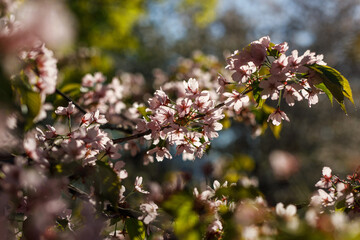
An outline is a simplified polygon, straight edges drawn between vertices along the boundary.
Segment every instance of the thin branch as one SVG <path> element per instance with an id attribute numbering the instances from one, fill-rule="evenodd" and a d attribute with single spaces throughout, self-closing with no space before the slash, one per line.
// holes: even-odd
<path id="1" fill-rule="evenodd" d="M 142 137 L 151 133 L 151 129 L 147 129 L 149 130 L 139 133 L 126 137 L 115 139 L 113 139 L 113 142 L 116 143 L 120 143 L 135 139 Z"/>
<path id="2" fill-rule="evenodd" d="M 84 114 L 88 113 L 87 112 L 87 111 L 74 101 L 58 89 L 56 87 L 56 93 L 58 94 L 68 101 L 73 103 L 76 107 L 77 108 Z"/>
<path id="3" fill-rule="evenodd" d="M 125 128 L 121 127 L 111 124 L 107 123 L 107 124 L 102 125 L 101 124 L 100 129 L 106 129 L 120 131 L 125 133 L 132 134 L 133 132 L 133 130 L 129 128 Z"/>

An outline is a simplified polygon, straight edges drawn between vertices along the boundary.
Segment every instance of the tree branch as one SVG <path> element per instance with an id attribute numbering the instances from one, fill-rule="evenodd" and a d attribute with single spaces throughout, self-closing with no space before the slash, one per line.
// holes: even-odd
<path id="1" fill-rule="evenodd" d="M 125 133 L 132 134 L 133 132 L 133 130 L 129 128 L 125 128 L 121 127 L 111 124 L 107 123 L 107 124 L 102 125 L 101 124 L 100 129 L 106 129 L 120 131 Z"/>
<path id="2" fill-rule="evenodd" d="M 58 94 L 68 101 L 73 103 L 75 106 L 77 108 L 84 114 L 88 113 L 87 112 L 87 111 L 74 101 L 58 89 L 56 87 L 56 93 Z"/>
<path id="3" fill-rule="evenodd" d="M 126 137 L 115 139 L 113 139 L 113 142 L 116 143 L 120 143 L 131 140 L 136 139 L 142 137 L 151 133 L 151 129 L 147 129 L 149 130 L 139 133 Z"/>

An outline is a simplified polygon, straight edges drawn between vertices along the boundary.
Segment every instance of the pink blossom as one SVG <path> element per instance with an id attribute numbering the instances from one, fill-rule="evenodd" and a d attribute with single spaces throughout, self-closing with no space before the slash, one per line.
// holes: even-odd
<path id="1" fill-rule="evenodd" d="M 307 70 L 307 68 L 305 67 L 301 68 L 301 62 L 302 58 L 298 56 L 298 52 L 297 50 L 293 50 L 291 55 L 287 57 L 289 58 L 287 60 L 288 62 L 289 70 L 294 72 L 295 71 L 304 72 L 302 71 Z"/>
<path id="2" fill-rule="evenodd" d="M 173 123 L 174 121 L 174 116 L 176 112 L 175 110 L 170 107 L 166 106 L 159 106 L 156 111 L 156 116 L 155 114 L 154 119 L 159 122 L 159 124 L 163 125 L 167 125 Z"/>
<path id="3" fill-rule="evenodd" d="M 268 48 L 270 43 L 270 37 L 268 36 L 263 36 L 265 37 L 261 37 L 259 40 L 252 42 L 255 43 L 260 43 L 264 48 Z"/>
<path id="4" fill-rule="evenodd" d="M 281 202 L 277 204 L 275 210 L 276 208 L 276 214 L 281 217 L 288 219 L 293 217 L 296 216 L 297 209 L 294 205 L 290 204 L 285 208 L 283 202 L 282 204 Z"/>
<path id="5" fill-rule="evenodd" d="M 210 224 L 207 230 L 208 232 L 213 233 L 217 233 L 222 231 L 223 229 L 223 228 L 222 224 L 220 220 L 216 220 Z"/>
<path id="6" fill-rule="evenodd" d="M 311 106 L 312 105 L 317 104 L 319 100 L 318 95 L 319 92 L 320 94 L 320 90 L 316 89 L 315 87 L 311 87 L 311 89 L 305 89 L 301 90 L 302 96 L 303 94 L 304 98 L 308 100 L 308 104 L 310 108 Z"/>
<path id="7" fill-rule="evenodd" d="M 262 99 L 266 99 L 270 97 L 271 97 L 271 100 L 277 100 L 279 97 L 279 90 L 281 90 L 284 88 L 284 84 L 280 81 L 278 81 L 282 79 L 278 79 L 277 77 L 272 76 L 267 80 L 262 80 L 258 86 L 264 90 L 261 93 Z"/>
<path id="8" fill-rule="evenodd" d="M 42 142 L 46 141 L 46 139 L 45 135 L 41 129 L 37 127 L 36 126 L 37 134 L 36 133 L 35 137 L 38 141 Z"/>
<path id="9" fill-rule="evenodd" d="M 221 123 L 214 121 L 212 122 L 210 122 L 204 126 L 204 130 L 203 130 L 204 135 L 210 139 L 216 138 L 220 135 L 217 132 L 221 130 L 223 126 Z"/>
<path id="10" fill-rule="evenodd" d="M 290 120 L 285 113 L 285 112 L 282 111 L 278 108 L 277 110 L 270 114 L 267 120 L 268 123 L 271 119 L 272 124 L 276 126 L 280 125 L 282 120 L 290 121 Z"/>
<path id="11" fill-rule="evenodd" d="M 255 65 L 253 62 L 249 62 L 245 65 L 240 66 L 238 69 L 234 69 L 236 70 L 236 72 L 232 74 L 232 78 L 235 82 L 242 83 L 246 83 L 250 77 L 252 73 L 253 73 L 257 70 Z"/>
<path id="12" fill-rule="evenodd" d="M 332 170 L 328 167 L 324 167 L 322 170 L 322 177 L 315 185 L 316 187 L 323 188 L 330 188 L 332 185 Z"/>
<path id="13" fill-rule="evenodd" d="M 256 42 L 251 43 L 250 46 L 245 48 L 244 51 L 246 51 L 247 55 L 249 55 L 245 57 L 248 58 L 248 62 L 253 62 L 257 67 L 262 65 L 267 55 L 267 49 L 266 44 L 267 46 L 267 41 L 263 41 L 262 39 L 260 44 Z"/>
<path id="14" fill-rule="evenodd" d="M 217 88 L 216 92 L 219 94 L 223 93 L 226 85 L 230 84 L 231 83 L 227 81 L 223 76 L 219 74 L 218 79 L 218 84 L 221 85 Z"/>
<path id="15" fill-rule="evenodd" d="M 228 98 L 225 101 L 225 105 L 230 108 L 231 107 L 234 109 L 237 114 L 239 114 L 241 110 L 242 107 L 247 106 L 247 105 L 249 101 L 249 97 L 246 95 L 244 95 L 235 90 L 234 89 L 232 93 L 225 92 L 223 95 Z"/>
<path id="16" fill-rule="evenodd" d="M 39 153 L 40 148 L 37 147 L 37 144 L 35 139 L 33 138 L 29 138 L 29 137 L 25 139 L 23 145 L 26 153 L 31 159 L 38 160 L 40 159 L 40 151 Z"/>
<path id="17" fill-rule="evenodd" d="M 276 178 L 281 179 L 288 179 L 296 173 L 299 169 L 299 162 L 297 158 L 293 155 L 287 152 L 278 150 L 274 150 L 276 151 L 271 152 L 269 156 L 269 159 L 270 165 Z"/>
<path id="18" fill-rule="evenodd" d="M 141 177 L 137 176 L 135 180 L 134 186 L 136 191 L 137 191 L 144 194 L 149 194 L 149 192 L 142 189 L 142 184 L 143 178 L 140 176 Z"/>
<path id="19" fill-rule="evenodd" d="M 94 75 L 88 74 L 85 75 L 82 79 L 82 86 L 87 87 L 92 87 L 97 83 L 102 83 L 106 80 L 105 76 L 101 73 L 100 72 L 96 72 Z"/>
<path id="20" fill-rule="evenodd" d="M 107 155 L 112 159 L 118 159 L 122 156 L 121 155 L 119 152 L 119 151 L 121 147 L 122 146 L 115 144 L 115 145 L 111 142 L 113 141 L 109 141 L 106 143 L 105 150 Z"/>
<path id="21" fill-rule="evenodd" d="M 148 225 L 150 222 L 154 221 L 157 215 L 158 215 L 157 211 L 158 207 L 154 202 L 148 202 L 150 203 L 145 203 L 140 205 L 140 209 L 143 213 L 144 214 L 137 219 L 140 220 L 144 222 L 144 224 Z"/>
<path id="22" fill-rule="evenodd" d="M 74 113 L 75 109 L 75 105 L 71 102 L 69 102 L 68 107 L 64 107 L 60 106 L 55 110 L 55 113 L 58 115 L 64 115 L 68 117 L 70 117 L 71 114 Z"/>
<path id="23" fill-rule="evenodd" d="M 106 124 L 108 122 L 105 117 L 105 116 L 99 113 L 99 110 L 97 110 L 92 114 L 92 118 L 95 123 L 102 124 Z"/>
<path id="24" fill-rule="evenodd" d="M 116 173 L 117 173 L 120 180 L 124 179 L 128 177 L 128 173 L 127 172 L 125 169 L 121 169 L 125 166 L 125 162 L 121 161 L 117 161 L 114 166 L 114 169 Z"/>
<path id="25" fill-rule="evenodd" d="M 177 112 L 178 110 L 179 117 L 182 118 L 189 114 L 192 106 L 192 100 L 188 98 L 180 98 L 177 100 L 176 107 L 175 105 Z"/>
<path id="26" fill-rule="evenodd" d="M 46 126 L 48 129 L 49 130 L 45 131 L 45 137 L 48 139 L 55 138 L 57 135 L 55 127 L 52 126 L 47 124 Z"/>
<path id="27" fill-rule="evenodd" d="M 280 44 L 277 44 L 272 48 L 276 49 L 279 53 L 284 54 L 289 48 L 289 47 L 287 42 L 284 42 Z"/>
<path id="28" fill-rule="evenodd" d="M 202 91 L 200 95 L 197 97 L 196 98 L 194 104 L 195 109 L 197 109 L 200 113 L 204 113 L 214 106 L 214 101 L 212 100 L 210 100 L 210 93 L 207 91 Z"/>
<path id="29" fill-rule="evenodd" d="M 323 55 L 316 55 L 316 57 L 314 52 L 310 52 L 310 50 L 308 50 L 300 57 L 302 58 L 301 63 L 303 65 L 307 65 L 316 64 L 314 63 L 321 65 L 326 65 L 326 64 L 323 60 Z"/>
<path id="30" fill-rule="evenodd" d="M 128 151 L 130 151 L 130 153 L 132 157 L 136 156 L 137 153 L 140 152 L 140 148 L 139 147 L 135 141 L 130 141 L 124 144 L 124 149 Z"/>
<path id="31" fill-rule="evenodd" d="M 311 205 L 316 206 L 322 205 L 322 206 L 326 207 L 334 205 L 335 201 L 334 196 L 332 196 L 326 192 L 322 189 L 319 189 L 317 192 L 317 194 L 311 197 Z"/>
<path id="32" fill-rule="evenodd" d="M 80 159 L 85 157 L 86 151 L 85 144 L 82 140 L 70 139 L 72 140 L 64 141 L 63 141 L 61 145 L 63 149 L 71 158 Z"/>
<path id="33" fill-rule="evenodd" d="M 270 73 L 274 75 L 278 75 L 284 73 L 288 71 L 288 59 L 284 54 L 282 55 L 272 63 L 270 70 Z"/>
<path id="34" fill-rule="evenodd" d="M 53 52 L 46 48 L 43 43 L 41 46 L 33 48 L 33 49 L 27 52 L 23 52 L 20 57 L 25 60 L 34 60 L 36 64 L 36 70 L 34 69 L 35 67 L 29 64 L 24 71 L 28 78 L 30 83 L 34 85 L 41 94 L 46 95 L 54 93 L 56 88 L 57 75 L 58 71 L 56 66 L 57 60 L 53 56 Z"/>
<path id="35" fill-rule="evenodd" d="M 162 105 L 166 105 L 170 101 L 166 93 L 161 89 L 160 90 L 156 90 L 156 91 L 153 98 L 150 98 L 148 101 L 150 108 L 150 109 L 155 110 L 160 106 Z"/>
<path id="36" fill-rule="evenodd" d="M 156 153 L 156 157 L 157 161 L 163 161 L 164 157 L 168 159 L 172 159 L 172 155 L 170 153 L 167 148 L 163 147 L 158 147 L 158 146 L 146 152 L 150 155 Z"/>
<path id="37" fill-rule="evenodd" d="M 187 83 L 186 81 L 183 82 L 184 84 L 186 95 L 191 96 L 195 96 L 199 94 L 199 84 L 197 80 L 193 78 L 190 78 Z"/>
<path id="38" fill-rule="evenodd" d="M 301 101 L 303 98 L 299 92 L 296 89 L 294 85 L 286 85 L 283 97 L 284 97 L 289 106 L 294 106 L 295 102 L 295 100 L 297 101 Z"/>
<path id="39" fill-rule="evenodd" d="M 154 157 L 150 155 L 146 154 L 145 154 L 143 158 L 143 163 L 144 165 L 148 165 L 149 163 L 153 163 L 154 161 Z"/>
<path id="40" fill-rule="evenodd" d="M 107 135 L 107 133 L 101 130 L 96 126 L 97 127 L 85 128 L 80 128 L 81 133 L 80 131 L 81 136 L 77 137 L 82 140 L 89 145 L 94 149 L 101 150 L 101 151 L 106 149 L 107 142 L 111 141 Z"/>

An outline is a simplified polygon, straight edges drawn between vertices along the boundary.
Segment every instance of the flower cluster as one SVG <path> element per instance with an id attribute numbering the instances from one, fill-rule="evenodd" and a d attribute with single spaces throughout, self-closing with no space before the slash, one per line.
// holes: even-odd
<path id="1" fill-rule="evenodd" d="M 279 203 L 274 207 L 270 207 L 257 188 L 258 179 L 242 176 L 237 168 L 230 174 L 234 181 L 230 185 L 225 178 L 214 181 L 212 186 L 201 191 L 194 187 L 193 194 L 186 192 L 185 179 L 190 176 L 175 177 L 170 184 L 143 183 L 145 178 L 125 169 L 124 149 L 133 156 L 144 150 L 144 163 L 172 158 L 174 153 L 186 160 L 201 158 L 208 149 L 213 139 L 218 137 L 225 121 L 231 118 L 240 119 L 254 127 L 271 122 L 274 126 L 290 118 L 279 108 L 282 99 L 291 107 L 298 101 L 307 100 L 310 106 L 317 103 L 321 89 L 331 91 L 323 83 L 321 69 L 317 72 L 316 67 L 325 66 L 321 56 L 307 50 L 301 57 L 295 49 L 289 56 L 284 55 L 288 49 L 287 43 L 273 44 L 267 36 L 251 43 L 241 51 L 236 51 L 227 60 L 227 66 L 224 70 L 217 59 L 197 53 L 192 60 L 182 58 L 175 73 L 169 76 L 158 70 L 154 71 L 156 92 L 148 100 L 148 108 L 142 103 L 146 99 L 144 78 L 139 74 L 122 73 L 108 82 L 102 73 L 86 74 L 76 86 L 80 89 L 74 97 L 78 104 L 56 88 L 58 76 L 57 62 L 52 51 L 45 47 L 45 22 L 41 16 L 34 17 L 24 29 L 13 17 L 3 17 L 0 32 L 0 52 L 4 57 L 4 77 L 9 79 L 10 88 L 15 94 L 16 113 L 24 118 L 26 133 L 22 148 L 0 167 L 0 232 L 8 234 L 2 238 L 51 239 L 111 239 L 115 238 L 188 239 L 239 239 L 277 238 L 284 231 L 288 234 L 304 234 L 299 237 L 306 240 L 306 229 L 319 229 L 319 219 L 327 216 L 324 210 L 333 208 L 355 214 L 359 211 L 358 200 L 359 175 L 355 174 L 344 180 L 332 175 L 330 168 L 323 168 L 323 176 L 316 186 L 320 188 L 317 195 L 313 196 L 309 210 L 305 214 L 305 222 L 298 216 L 296 205 Z M 45 111 L 51 107 L 46 104 L 47 96 L 56 93 L 68 101 L 68 105 L 57 107 L 53 118 L 47 118 L 43 125 L 31 125 L 46 117 Z M 278 106 L 263 114 L 265 120 L 256 119 L 256 111 L 261 111 L 267 99 L 278 100 Z M 333 228 L 347 221 L 336 215 L 330 215 Z M 10 55 L 16 58 L 17 67 L 10 68 L 5 65 Z M 11 11 L 11 1 L 2 1 L 6 11 Z M 132 190 L 127 192 L 126 184 L 129 179 L 133 180 Z M 282 171 L 278 173 L 285 179 L 292 173 Z M 351 91 L 340 89 L 351 100 Z M 15 129 L 17 124 L 11 122 L 6 124 Z M 112 140 L 112 134 L 120 137 Z"/>
<path id="2" fill-rule="evenodd" d="M 227 60 L 228 65 L 225 67 L 233 72 L 232 77 L 235 84 L 244 89 L 241 94 L 235 90 L 231 93 L 224 93 L 228 107 L 233 107 L 236 112 L 239 112 L 241 107 L 249 101 L 243 93 L 251 91 L 257 92 L 255 100 L 259 103 L 269 98 L 272 100 L 278 100 L 278 104 L 277 108 L 273 113 L 269 115 L 268 121 L 275 125 L 279 125 L 282 120 L 290 121 L 285 113 L 280 110 L 280 106 L 281 98 L 284 98 L 286 102 L 289 106 L 293 106 L 296 101 L 300 101 L 304 99 L 308 100 L 309 107 L 318 102 L 318 95 L 321 91 L 316 86 L 321 83 L 321 80 L 309 66 L 314 64 L 321 65 L 326 65 L 322 55 L 316 55 L 312 52 L 306 51 L 303 55 L 299 56 L 297 50 L 292 51 L 291 55 L 287 56 L 285 54 L 289 47 L 287 43 L 275 44 L 271 43 L 269 37 L 264 37 L 251 43 L 241 51 L 235 51 Z M 219 92 L 223 92 L 223 87 L 232 83 L 223 78 L 219 78 L 220 86 Z"/>
<path id="3" fill-rule="evenodd" d="M 28 156 L 34 160 L 43 164 L 48 164 L 52 161 L 56 161 L 60 158 L 61 161 L 67 161 L 80 160 L 83 165 L 94 164 L 97 159 L 97 156 L 101 153 L 108 156 L 113 159 L 117 159 L 121 156 L 119 152 L 120 148 L 120 145 L 113 144 L 107 133 L 100 129 L 99 126 L 106 123 L 107 121 L 103 115 L 99 114 L 98 110 L 94 112 L 85 114 L 81 119 L 81 123 L 77 129 L 73 129 L 71 125 L 71 116 L 75 110 L 75 106 L 70 101 L 67 107 L 58 107 L 55 111 L 56 114 L 66 116 L 69 122 L 69 130 L 61 135 L 54 126 L 48 125 L 46 132 L 37 127 L 36 139 L 31 137 L 27 138 L 24 144 L 24 147 Z"/>
<path id="4" fill-rule="evenodd" d="M 86 74 L 82 79 L 81 89 L 83 93 L 79 101 L 87 108 L 93 111 L 97 109 L 103 114 L 104 114 L 110 123 L 133 129 L 138 119 L 141 115 L 138 113 L 137 108 L 140 104 L 134 103 L 129 108 L 125 103 L 124 99 L 133 93 L 139 92 L 139 88 L 144 84 L 143 78 L 139 76 L 133 76 L 127 73 L 121 74 L 120 78 L 114 77 L 109 84 L 105 84 L 106 78 L 102 73 L 98 72 L 94 74 Z"/>
<path id="5" fill-rule="evenodd" d="M 356 171 L 353 175 L 348 175 L 346 179 L 341 179 L 337 176 L 332 174 L 332 170 L 328 167 L 324 167 L 322 171 L 322 177 L 315 185 L 318 189 L 316 194 L 311 198 L 311 205 L 319 207 L 326 209 L 340 209 L 344 210 L 348 212 L 358 212 L 360 207 L 358 201 L 359 196 L 358 187 L 360 183 L 360 177 Z"/>
<path id="6" fill-rule="evenodd" d="M 58 73 L 56 65 L 57 61 L 54 57 L 52 51 L 46 48 L 44 44 L 35 47 L 30 50 L 21 52 L 20 57 L 26 64 L 24 72 L 27 77 L 29 82 L 33 88 L 34 91 L 39 92 L 44 99 L 46 95 L 54 94 L 56 87 L 57 75 Z"/>
<path id="7" fill-rule="evenodd" d="M 184 82 L 184 88 L 187 96 L 179 98 L 174 103 L 162 89 L 156 91 L 154 97 L 149 99 L 149 107 L 146 112 L 143 122 L 138 123 L 137 128 L 138 132 L 151 131 L 149 135 L 145 136 L 145 139 L 152 140 L 153 148 L 146 153 L 150 155 L 155 154 L 158 161 L 162 161 L 164 157 L 170 159 L 172 158 L 168 146 L 176 145 L 176 155 L 183 154 L 183 160 L 194 160 L 196 156 L 201 158 L 212 139 L 218 137 L 217 131 L 222 130 L 222 124 L 218 122 L 224 117 L 221 107 L 215 106 L 215 101 L 211 99 L 210 95 L 208 91 L 200 91 L 199 85 L 196 79 L 192 78 Z"/>

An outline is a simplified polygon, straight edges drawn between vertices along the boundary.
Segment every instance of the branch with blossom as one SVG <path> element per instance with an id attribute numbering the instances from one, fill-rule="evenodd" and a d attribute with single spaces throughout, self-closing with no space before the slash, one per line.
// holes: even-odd
<path id="1" fill-rule="evenodd" d="M 256 131 L 266 125 L 277 126 L 290 119 L 281 106 L 283 101 L 291 107 L 298 101 L 307 100 L 310 107 L 319 101 L 318 94 L 324 92 L 330 100 L 334 98 L 345 111 L 344 98 L 353 101 L 349 83 L 338 71 L 326 65 L 322 56 L 309 51 L 300 56 L 296 50 L 286 57 L 288 43 L 274 44 L 265 36 L 227 57 L 227 66 L 223 68 L 215 58 L 209 57 L 179 61 L 179 71 L 172 76 L 165 74 L 158 69 L 154 71 L 156 91 L 148 99 L 144 99 L 145 79 L 139 74 L 123 73 L 109 80 L 100 72 L 86 74 L 76 86 L 79 94 L 72 99 L 59 87 L 57 61 L 52 51 L 46 47 L 42 38 L 33 28 L 27 30 L 25 22 L 19 22 L 12 17 L 3 17 L 0 35 L 0 42 L 9 48 L 2 47 L 0 51 L 5 60 L 1 60 L 1 74 L 9 83 L 13 98 L 9 100 L 9 110 L 13 115 L 6 114 L 6 133 L 20 125 L 24 125 L 20 139 L 12 145 L 13 162 L 1 164 L 0 187 L 1 232 L 7 233 L 3 238 L 52 239 L 67 239 L 151 238 L 176 237 L 180 239 L 229 239 L 241 236 L 245 239 L 274 238 L 282 234 L 292 234 L 306 238 L 306 229 L 311 229 L 323 235 L 323 229 L 318 229 L 317 218 L 334 216 L 331 207 L 350 215 L 358 213 L 358 190 L 359 178 L 357 173 L 343 180 L 333 175 L 329 168 L 323 168 L 323 177 L 315 186 L 321 188 L 312 199 L 304 220 L 299 217 L 295 205 L 278 203 L 275 208 L 268 205 L 257 188 L 257 179 L 244 175 L 236 177 L 236 181 L 214 180 L 212 187 L 195 187 L 192 193 L 185 191 L 186 177 L 178 176 L 166 187 L 148 183 L 141 175 L 131 176 L 125 168 L 127 159 L 122 156 L 129 154 L 134 157 L 142 151 L 145 164 L 166 159 L 172 159 L 174 155 L 182 155 L 183 160 L 194 160 L 202 157 L 209 150 L 211 143 L 225 126 L 225 120 L 234 119 L 245 121 Z M 59 106 L 48 99 L 55 93 L 67 101 L 66 106 Z M 15 59 L 16 67 L 10 68 L 7 59 Z M 270 100 L 275 101 L 275 108 L 265 104 Z M 333 232 L 342 233 L 349 229 L 344 227 Z M 259 112 L 263 113 L 263 120 L 257 117 Z"/>

